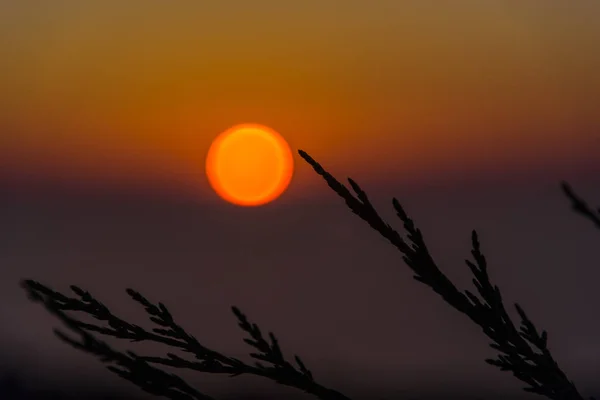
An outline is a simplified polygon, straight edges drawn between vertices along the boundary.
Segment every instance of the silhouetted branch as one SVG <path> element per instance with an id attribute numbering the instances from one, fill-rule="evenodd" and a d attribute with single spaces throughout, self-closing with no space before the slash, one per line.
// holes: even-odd
<path id="1" fill-rule="evenodd" d="M 80 340 L 74 339 L 59 331 L 55 332 L 59 338 L 75 348 L 97 356 L 102 362 L 115 364 L 121 368 L 110 365 L 108 369 L 135 384 L 148 392 L 176 400 L 208 400 L 212 398 L 197 391 L 176 375 L 167 373 L 153 366 L 157 364 L 177 368 L 215 374 L 226 374 L 232 377 L 247 374 L 262 376 L 281 384 L 297 388 L 324 400 L 350 400 L 339 392 L 323 387 L 314 380 L 313 376 L 299 357 L 295 355 L 296 367 L 286 360 L 273 333 L 268 334 L 269 340 L 265 339 L 259 327 L 253 323 L 236 307 L 231 308 L 240 326 L 250 337 L 243 340 L 257 351 L 249 355 L 256 360 L 252 366 L 234 358 L 228 357 L 203 345 L 176 323 L 166 306 L 161 303 L 153 304 L 139 293 L 131 289 L 126 289 L 129 296 L 144 307 L 151 321 L 158 326 L 150 331 L 140 326 L 128 323 L 115 315 L 88 292 L 76 286 L 70 288 L 79 298 L 69 297 L 32 280 L 25 280 L 22 284 L 32 300 L 43 303 L 47 310 L 64 322 L 66 326 L 80 336 Z M 91 332 L 134 342 L 153 342 L 169 346 L 191 354 L 196 360 L 189 360 L 168 352 L 166 357 L 138 355 L 130 351 L 119 352 L 94 337 Z M 87 324 L 66 314 L 73 311 L 87 314 L 105 325 Z"/>
<path id="2" fill-rule="evenodd" d="M 598 207 L 594 210 L 580 197 L 574 192 L 569 184 L 565 182 L 561 182 L 561 187 L 566 196 L 568 197 L 571 202 L 571 206 L 574 211 L 580 214 L 592 222 L 596 227 L 600 229 L 600 207 Z"/>
<path id="3" fill-rule="evenodd" d="M 157 365 L 214 374 L 226 374 L 231 377 L 248 374 L 265 377 L 278 383 L 302 390 L 324 400 L 351 400 L 339 392 L 322 386 L 315 381 L 312 374 L 299 357 L 295 355 L 295 365 L 286 359 L 274 334 L 270 333 L 265 337 L 257 325 L 253 323 L 236 307 L 231 308 L 241 329 L 249 335 L 243 340 L 256 350 L 249 355 L 256 361 L 249 364 L 206 347 L 177 324 L 165 305 L 152 303 L 138 292 L 127 288 L 128 295 L 136 302 L 143 306 L 150 319 L 157 326 L 150 330 L 120 319 L 89 293 L 75 286 L 70 287 L 77 297 L 69 297 L 32 280 L 25 280 L 22 284 L 32 300 L 43 303 L 46 309 L 61 320 L 79 338 L 73 338 L 60 331 L 54 331 L 60 339 L 77 349 L 90 353 L 109 365 L 108 369 L 150 393 L 176 400 L 211 400 L 212 398 L 194 389 L 179 377 L 159 369 Z M 548 335 L 544 330 L 540 332 L 519 305 L 514 304 L 521 321 L 518 328 L 506 311 L 499 288 L 492 284 L 476 230 L 471 234 L 472 260 L 465 260 L 471 272 L 476 292 L 459 290 L 440 269 L 428 250 L 422 234 L 397 200 L 393 197 L 392 204 L 397 216 L 402 222 L 406 236 L 402 236 L 381 218 L 360 186 L 349 177 L 350 190 L 336 179 L 306 153 L 300 149 L 299 154 L 345 202 L 350 209 L 399 250 L 404 261 L 412 271 L 414 279 L 429 287 L 454 308 L 469 317 L 491 340 L 490 346 L 498 352 L 497 357 L 485 361 L 503 371 L 508 371 L 527 385 L 524 390 L 542 395 L 553 400 L 584 400 L 576 388 L 559 367 L 547 347 Z M 191 354 L 193 361 L 172 353 L 164 355 L 139 355 L 131 351 L 119 352 L 95 337 L 94 333 L 135 342 L 154 342 Z M 594 212 L 563 182 L 563 190 L 571 200 L 573 208 L 600 227 L 600 210 Z M 69 312 L 83 312 L 102 324 L 87 323 L 70 316 Z"/>
<path id="4" fill-rule="evenodd" d="M 22 283 L 32 301 L 41 302 L 49 312 L 57 317 L 70 329 L 79 336 L 79 340 L 71 337 L 59 330 L 54 330 L 57 337 L 75 348 L 97 356 L 102 362 L 116 364 L 107 367 L 110 371 L 131 382 L 138 386 L 146 392 L 176 400 L 213 400 L 212 398 L 195 390 L 176 375 L 167 373 L 152 366 L 134 353 L 129 351 L 125 353 L 117 351 L 104 342 L 97 339 L 84 328 L 82 323 L 66 314 L 65 310 L 84 309 L 83 302 L 78 306 L 78 300 L 70 298 L 52 290 L 36 282 L 28 280 Z M 90 306 L 99 306 L 102 311 L 102 305 L 89 302 Z M 87 300 L 94 301 L 91 296 L 86 295 Z M 73 291 L 82 292 L 78 287 Z"/>
<path id="5" fill-rule="evenodd" d="M 355 181 L 347 178 L 354 194 L 304 151 L 299 150 L 300 156 L 325 180 L 329 187 L 341 197 L 352 212 L 358 216 L 392 244 L 403 254 L 402 258 L 414 274 L 414 279 L 428 286 L 445 300 L 449 304 L 475 322 L 493 342 L 489 345 L 500 353 L 496 359 L 488 359 L 486 362 L 512 374 L 527 385 L 523 390 L 543 395 L 554 400 L 579 400 L 583 399 L 574 385 L 560 368 L 547 347 L 547 333 L 538 331 L 519 305 L 514 304 L 521 320 L 518 330 L 505 309 L 499 288 L 491 283 L 487 270 L 487 262 L 481 251 L 477 233 L 473 230 L 471 240 L 473 261 L 465 260 L 474 277 L 473 282 L 480 297 L 467 290 L 461 293 L 439 268 L 428 250 L 421 232 L 407 215 L 397 199 L 393 198 L 392 203 L 397 215 L 402 222 L 407 235 L 406 240 L 380 217 L 370 202 L 367 195 Z"/>

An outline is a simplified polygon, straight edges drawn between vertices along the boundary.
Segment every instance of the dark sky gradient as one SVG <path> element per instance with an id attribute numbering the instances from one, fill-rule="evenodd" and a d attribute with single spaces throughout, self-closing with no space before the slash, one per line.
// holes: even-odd
<path id="1" fill-rule="evenodd" d="M 4 326 L 0 333 L 4 366 L 33 379 L 43 379 L 54 385 L 98 381 L 123 386 L 92 358 L 70 349 L 53 337 L 51 327 L 57 324 L 44 310 L 28 301 L 17 284 L 21 278 L 33 278 L 63 291 L 72 283 L 88 289 L 116 311 L 141 323 L 145 317 L 123 292 L 129 286 L 170 307 L 176 318 L 202 341 L 230 355 L 243 357 L 247 350 L 228 307 L 237 305 L 264 328 L 277 332 L 284 350 L 300 354 L 323 383 L 351 394 L 389 394 L 458 391 L 468 385 L 470 393 L 518 393 L 517 380 L 484 364 L 483 359 L 493 355 L 483 335 L 462 315 L 449 308 L 434 293 L 414 281 L 397 252 L 347 209 L 315 174 L 316 196 L 299 201 L 286 199 L 265 208 L 245 208 L 116 191 L 61 191 L 32 186 L 6 189 L 0 199 L 0 219 L 4 227 L 0 250 L 2 269 L 0 316 Z M 557 186 L 561 177 L 537 177 L 526 184 L 500 180 L 484 183 L 464 183 L 453 188 L 440 184 L 405 187 L 391 183 L 364 185 L 384 215 L 393 220 L 389 199 L 396 194 L 423 230 L 434 256 L 444 270 L 464 288 L 470 285 L 463 259 L 469 256 L 470 229 L 478 228 L 494 279 L 501 287 L 507 302 L 519 301 L 538 325 L 549 331 L 551 348 L 563 368 L 585 393 L 600 388 L 592 386 L 600 363 L 600 324 L 594 316 L 600 303 L 595 295 L 598 278 L 597 231 L 586 221 L 572 213 Z M 271 383 L 255 379 L 237 378 L 235 385 L 223 378 L 197 377 L 210 394 L 276 390 Z M 566 177 L 590 200 L 600 199 L 600 184 L 594 171 Z"/>

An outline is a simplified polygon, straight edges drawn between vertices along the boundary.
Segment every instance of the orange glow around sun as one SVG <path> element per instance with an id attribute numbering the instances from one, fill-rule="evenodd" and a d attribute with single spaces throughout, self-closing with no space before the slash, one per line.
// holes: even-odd
<path id="1" fill-rule="evenodd" d="M 245 124 L 235 126 L 222 133 L 214 140 L 209 149 L 206 161 L 206 171 L 210 185 L 220 197 L 231 203 L 243 206 L 259 206 L 275 200 L 287 189 L 293 174 L 293 159 L 291 149 L 283 137 L 273 130 L 267 127 L 255 124 Z"/>

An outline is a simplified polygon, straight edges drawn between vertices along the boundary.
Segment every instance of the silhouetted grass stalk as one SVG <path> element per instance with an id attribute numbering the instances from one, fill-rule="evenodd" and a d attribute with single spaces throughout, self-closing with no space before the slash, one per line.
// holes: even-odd
<path id="1" fill-rule="evenodd" d="M 240 328 L 250 336 L 243 340 L 256 350 L 249 355 L 256 360 L 252 365 L 235 358 L 226 356 L 203 345 L 176 323 L 166 306 L 161 303 L 153 304 L 134 289 L 126 289 L 129 296 L 144 307 L 151 321 L 158 326 L 150 330 L 123 320 L 115 315 L 88 292 L 76 286 L 70 288 L 78 297 L 66 296 L 32 280 L 25 280 L 23 285 L 31 300 L 43 303 L 47 310 L 64 322 L 67 327 L 80 336 L 77 340 L 57 329 L 54 333 L 63 341 L 78 349 L 97 356 L 101 361 L 110 364 L 107 368 L 121 377 L 130 381 L 147 392 L 176 400 L 208 400 L 213 398 L 196 390 L 175 374 L 165 372 L 155 366 L 155 364 L 213 374 L 225 374 L 232 377 L 247 374 L 265 377 L 283 385 L 291 386 L 326 400 L 350 400 L 342 394 L 317 383 L 312 374 L 299 357 L 294 356 L 296 367 L 285 358 L 274 334 L 270 333 L 266 339 L 257 325 L 250 322 L 238 308 L 232 307 Z M 119 352 L 95 337 L 93 333 L 136 342 L 155 342 L 193 355 L 193 361 L 168 352 L 165 356 L 153 356 L 139 355 L 131 351 Z M 99 325 L 82 322 L 66 314 L 73 311 L 84 313 L 105 324 Z"/>
<path id="2" fill-rule="evenodd" d="M 404 261 L 414 274 L 413 278 L 429 287 L 454 308 L 467 316 L 482 329 L 485 334 L 492 340 L 491 347 L 501 353 L 494 359 L 485 359 L 486 362 L 512 374 L 527 385 L 523 390 L 543 395 L 554 400 L 579 400 L 583 398 L 552 356 L 547 346 L 548 335 L 545 331 L 539 332 L 518 303 L 514 305 L 521 319 L 518 330 L 506 311 L 499 288 L 491 283 L 487 270 L 487 262 L 481 250 L 477 233 L 474 229 L 471 236 L 473 261 L 465 260 L 474 277 L 472 281 L 480 297 L 468 290 L 460 291 L 439 268 L 428 250 L 422 234 L 395 197 L 391 202 L 407 234 L 407 240 L 382 219 L 370 202 L 367 195 L 356 182 L 348 177 L 348 182 L 354 194 L 304 151 L 299 150 L 300 156 L 325 180 L 329 187 L 343 199 L 352 212 L 366 222 L 400 251 Z M 593 221 L 600 227 L 600 219 L 580 198 L 576 196 L 567 184 L 562 183 L 563 189 L 572 202 L 574 209 Z"/>
<path id="3" fill-rule="evenodd" d="M 600 207 L 598 207 L 594 210 L 580 197 L 574 192 L 568 183 L 562 181 L 561 186 L 562 190 L 571 202 L 571 206 L 573 210 L 592 222 L 595 226 L 595 227 L 600 229 Z"/>
<path id="4" fill-rule="evenodd" d="M 151 320 L 157 326 L 150 330 L 123 320 L 115 315 L 88 292 L 75 286 L 70 286 L 76 297 L 69 297 L 33 280 L 25 280 L 22 284 L 31 299 L 44 305 L 47 310 L 61 320 L 77 337 L 72 337 L 59 330 L 54 330 L 58 338 L 77 349 L 94 355 L 107 365 L 109 370 L 152 394 L 175 400 L 211 400 L 211 397 L 195 389 L 178 376 L 160 369 L 158 365 L 213 374 L 225 374 L 232 377 L 246 374 L 264 377 L 280 384 L 296 388 L 311 394 L 322 400 L 351 400 L 342 394 L 319 384 L 298 356 L 294 357 L 295 365 L 285 358 L 274 334 L 269 332 L 267 340 L 256 324 L 250 322 L 238 308 L 231 307 L 240 327 L 249 336 L 243 340 L 255 350 L 250 355 L 255 361 L 251 364 L 224 355 L 204 345 L 178 325 L 169 311 L 162 303 L 154 304 L 133 289 L 126 289 L 129 296 L 143 307 Z M 519 305 L 514 304 L 521 319 L 518 329 L 507 313 L 499 288 L 491 283 L 485 258 L 481 250 L 477 233 L 473 230 L 471 238 L 473 259 L 466 262 L 474 277 L 473 282 L 479 296 L 468 290 L 460 291 L 438 267 L 426 246 L 423 236 L 396 199 L 392 199 L 392 204 L 407 234 L 406 240 L 378 215 L 364 191 L 351 179 L 347 179 L 354 194 L 301 149 L 299 153 L 343 200 L 350 209 L 399 250 L 404 261 L 412 271 L 415 279 L 429 287 L 451 306 L 471 319 L 492 340 L 491 347 L 500 353 L 486 362 L 512 374 L 527 385 L 524 389 L 554 400 L 582 400 L 583 398 L 555 361 L 547 346 L 547 333 L 536 328 Z M 140 355 L 131 351 L 117 351 L 94 335 L 102 335 L 135 342 L 154 342 L 188 353 L 194 358 L 188 359 L 169 352 L 166 356 Z M 593 211 L 564 183 L 563 190 L 572 203 L 573 208 L 600 228 L 600 211 Z M 68 314 L 72 312 L 83 312 L 103 324 L 98 325 L 81 321 Z"/>

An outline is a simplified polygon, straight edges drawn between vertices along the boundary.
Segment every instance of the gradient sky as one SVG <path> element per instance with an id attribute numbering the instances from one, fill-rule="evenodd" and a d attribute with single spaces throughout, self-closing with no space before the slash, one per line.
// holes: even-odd
<path id="1" fill-rule="evenodd" d="M 350 175 L 364 185 L 389 216 L 389 196 L 398 195 L 419 222 L 449 271 L 465 278 L 470 228 L 480 228 L 494 269 L 509 298 L 520 301 L 547 328 L 566 369 L 587 383 L 600 358 L 600 323 L 585 319 L 600 303 L 589 298 L 595 291 L 597 233 L 570 213 L 556 186 L 561 179 L 570 179 L 591 200 L 600 200 L 600 51 L 600 1 L 466 1 L 333 0 L 277 1 L 157 1 L 0 0 L 0 176 L 3 225 L 9 227 L 0 248 L 2 301 L 0 317 L 12 322 L 0 335 L 17 367 L 32 371 L 36 361 L 47 367 L 68 352 L 66 365 L 91 365 L 89 376 L 105 376 L 91 359 L 66 350 L 51 337 L 51 321 L 25 299 L 15 283 L 28 276 L 62 288 L 73 282 L 92 289 L 110 304 L 123 304 L 122 288 L 133 286 L 177 309 L 183 320 L 201 315 L 212 324 L 206 335 L 225 351 L 243 351 L 227 306 L 237 303 L 261 324 L 280 333 L 284 345 L 321 367 L 320 375 L 344 385 L 345 376 L 363 376 L 363 385 L 388 385 L 400 373 L 407 388 L 427 373 L 441 385 L 460 385 L 476 375 L 479 382 L 517 388 L 510 378 L 481 363 L 490 354 L 479 332 L 412 280 L 396 253 L 344 208 L 298 156 L 296 175 L 287 193 L 270 207 L 242 209 L 225 205 L 209 190 L 202 166 L 212 138 L 235 123 L 264 123 L 281 133 L 294 149 L 303 148 L 341 178 Z M 536 281 L 539 271 L 549 273 L 542 286 Z M 366 327 L 353 335 L 345 331 L 356 324 Z M 203 332 L 203 323 L 191 321 L 189 327 Z M 167 270 L 177 274 L 166 284 Z M 564 295 L 553 295 L 561 283 Z M 359 344 L 353 355 L 344 350 Z"/>
<path id="2" fill-rule="evenodd" d="M 294 145 L 336 164 L 368 166 L 369 171 L 413 169 L 433 174 L 442 170 L 458 170 L 460 174 L 470 174 L 474 167 L 492 169 L 502 164 L 543 163 L 565 163 L 576 158 L 587 159 L 598 152 L 600 117 L 595 106 L 600 100 L 600 27 L 593 22 L 600 11 L 599 2 L 519 1 L 402 2 L 393 0 L 336 2 L 311 0 L 292 4 L 274 1 L 220 1 L 208 6 L 205 2 L 181 1 L 175 5 L 162 1 L 51 1 L 1 1 L 2 21 L 0 31 L 2 59 L 0 126 L 8 133 L 0 138 L 0 153 L 6 169 L 64 176 L 149 180 L 195 188 L 206 185 L 200 169 L 207 147 L 216 134 L 239 122 L 262 122 L 281 132 Z"/>

